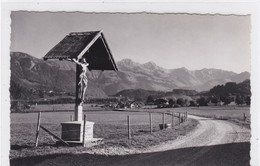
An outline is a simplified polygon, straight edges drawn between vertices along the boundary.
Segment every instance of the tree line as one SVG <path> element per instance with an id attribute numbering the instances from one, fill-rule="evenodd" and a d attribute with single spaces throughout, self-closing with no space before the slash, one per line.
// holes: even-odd
<path id="1" fill-rule="evenodd" d="M 154 105 L 158 105 L 158 107 L 169 107 L 190 106 L 198 106 L 219 105 L 227 105 L 233 102 L 237 105 L 249 105 L 252 103 L 251 102 L 250 80 L 246 80 L 240 83 L 230 82 L 229 82 L 224 85 L 218 85 L 209 90 L 208 92 L 200 93 L 196 95 L 191 96 L 193 100 L 189 100 L 184 98 L 170 98 L 172 97 L 156 98 L 157 97 L 151 95 L 147 97 L 146 104 Z"/>

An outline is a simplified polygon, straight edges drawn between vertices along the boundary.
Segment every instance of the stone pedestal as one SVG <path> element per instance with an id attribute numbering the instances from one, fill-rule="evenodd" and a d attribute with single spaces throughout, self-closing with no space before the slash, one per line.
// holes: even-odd
<path id="1" fill-rule="evenodd" d="M 62 127 L 62 131 L 61 138 L 65 141 L 69 143 L 83 143 L 83 129 L 84 121 L 69 121 L 71 122 L 67 122 L 61 123 Z M 85 141 L 87 141 L 93 139 L 93 132 L 94 122 L 86 121 L 85 126 Z"/>

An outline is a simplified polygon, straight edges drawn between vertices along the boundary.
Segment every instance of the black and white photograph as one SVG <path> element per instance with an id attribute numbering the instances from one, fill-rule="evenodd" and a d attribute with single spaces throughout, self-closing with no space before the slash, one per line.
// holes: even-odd
<path id="1" fill-rule="evenodd" d="M 253 85 L 252 58 L 252 22 L 253 18 L 250 13 L 239 13 L 159 12 L 146 11 L 138 12 L 108 12 L 28 10 L 12 10 L 9 15 L 10 23 L 10 42 L 9 53 L 1 55 L 2 60 L 8 56 L 9 69 L 3 71 L 10 72 L 6 87 L 9 106 L 4 109 L 10 117 L 9 132 L 9 148 L 6 152 L 10 166 L 47 166 L 51 165 L 68 166 L 133 166 L 137 165 L 148 166 L 242 166 L 257 165 L 258 161 L 252 161 L 252 142 L 256 136 L 252 132 L 253 111 L 258 111 L 256 107 L 252 108 Z"/>

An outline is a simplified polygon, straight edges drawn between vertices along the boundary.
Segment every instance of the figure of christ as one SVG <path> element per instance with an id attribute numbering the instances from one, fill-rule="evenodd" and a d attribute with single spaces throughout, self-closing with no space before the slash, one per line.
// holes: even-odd
<path id="1" fill-rule="evenodd" d="M 88 80 L 87 75 L 87 67 L 89 64 L 87 63 L 85 58 L 83 56 L 83 58 L 78 60 L 76 59 L 72 59 L 72 61 L 73 61 L 77 64 L 81 66 L 81 72 L 79 78 L 80 76 L 80 80 L 78 84 L 81 87 L 79 88 L 80 94 L 79 98 L 80 100 L 80 104 L 81 106 L 84 102 L 85 95 L 87 87 Z"/>

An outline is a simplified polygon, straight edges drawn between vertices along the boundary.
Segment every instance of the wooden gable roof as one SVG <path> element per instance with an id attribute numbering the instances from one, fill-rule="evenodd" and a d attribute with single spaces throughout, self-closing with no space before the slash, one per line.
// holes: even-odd
<path id="1" fill-rule="evenodd" d="M 89 63 L 89 67 L 88 65 L 89 70 L 113 70 L 118 71 L 118 69 L 112 55 L 104 36 L 102 32 L 103 31 L 92 31 L 90 32 L 73 32 L 68 35 L 49 51 L 43 58 L 44 60 L 53 59 L 59 59 L 59 60 L 76 58 L 79 59 L 83 57 L 85 57 L 87 62 Z"/>

